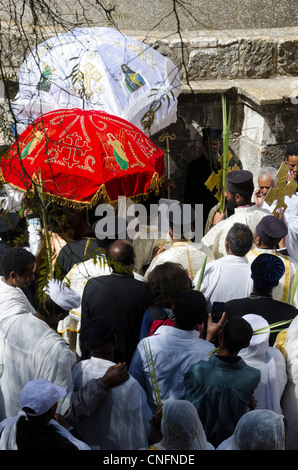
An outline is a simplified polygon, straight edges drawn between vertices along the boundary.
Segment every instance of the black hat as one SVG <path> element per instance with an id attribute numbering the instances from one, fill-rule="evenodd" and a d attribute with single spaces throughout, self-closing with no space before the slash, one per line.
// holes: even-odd
<path id="1" fill-rule="evenodd" d="M 268 289 L 272 288 L 277 285 L 278 282 L 281 278 L 285 272 L 285 267 L 284 263 L 278 256 L 264 253 L 257 256 L 251 265 L 251 276 L 253 280 L 256 287 L 260 289 Z"/>
<path id="2" fill-rule="evenodd" d="M 94 318 L 82 329 L 80 335 L 80 339 L 81 345 L 83 349 L 94 350 L 101 347 L 109 341 L 115 334 L 116 328 L 111 318 L 108 314 L 106 315 L 101 315 Z"/>
<path id="3" fill-rule="evenodd" d="M 278 218 L 273 215 L 270 215 L 263 217 L 259 223 L 256 227 L 256 232 L 257 234 L 265 244 L 274 245 L 278 244 L 281 239 L 287 235 L 288 231 L 286 224 L 282 220 Z"/>
<path id="4" fill-rule="evenodd" d="M 236 193 L 243 194 L 252 193 L 254 188 L 253 178 L 253 174 L 249 171 L 245 170 L 233 170 L 228 173 L 226 179 L 226 189 L 232 193 Z"/>
<path id="5" fill-rule="evenodd" d="M 222 129 L 220 128 L 207 127 L 202 129 L 203 141 L 217 141 L 222 140 Z"/>

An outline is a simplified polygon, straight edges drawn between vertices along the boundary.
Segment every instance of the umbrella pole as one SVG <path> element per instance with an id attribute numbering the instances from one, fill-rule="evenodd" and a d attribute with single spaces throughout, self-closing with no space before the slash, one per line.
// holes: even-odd
<path id="1" fill-rule="evenodd" d="M 170 140 L 174 140 L 176 139 L 176 135 L 174 134 L 170 134 L 166 133 L 159 137 L 159 141 L 163 143 L 166 139 L 166 156 L 167 164 L 166 162 L 167 168 L 167 182 L 168 186 L 167 191 L 168 195 L 168 199 L 170 199 L 170 153 L 169 142 Z"/>

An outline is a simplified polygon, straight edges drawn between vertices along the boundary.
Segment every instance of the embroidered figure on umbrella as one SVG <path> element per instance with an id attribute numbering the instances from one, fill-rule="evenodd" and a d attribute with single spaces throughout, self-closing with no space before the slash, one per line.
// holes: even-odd
<path id="1" fill-rule="evenodd" d="M 115 139 L 114 136 L 110 135 L 113 139 L 108 140 L 107 143 L 108 144 L 112 146 L 115 159 L 118 164 L 119 164 L 120 168 L 126 170 L 129 166 L 129 162 L 125 152 L 123 149 L 123 145 L 120 141 Z"/>
<path id="2" fill-rule="evenodd" d="M 43 66 L 43 71 L 42 71 L 40 79 L 37 85 L 37 89 L 41 91 L 48 92 L 50 92 L 49 91 L 51 87 L 51 80 L 53 72 L 55 72 L 55 69 L 51 69 L 48 65 L 44 63 Z"/>
<path id="3" fill-rule="evenodd" d="M 121 69 L 124 75 L 124 78 L 125 84 L 130 92 L 132 93 L 138 89 L 142 86 L 146 84 L 146 83 L 142 76 L 137 72 L 135 72 L 131 69 L 125 64 L 123 64 L 122 66 L 121 64 Z"/>

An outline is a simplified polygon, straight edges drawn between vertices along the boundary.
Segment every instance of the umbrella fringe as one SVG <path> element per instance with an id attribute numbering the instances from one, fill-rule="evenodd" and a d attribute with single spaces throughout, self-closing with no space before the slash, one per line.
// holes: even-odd
<path id="1" fill-rule="evenodd" d="M 118 199 L 113 201 L 110 198 L 108 194 L 106 189 L 105 184 L 102 184 L 93 197 L 90 201 L 83 202 L 70 199 L 43 191 L 43 196 L 48 199 L 62 206 L 76 209 L 89 208 L 93 208 L 96 204 L 101 203 L 106 203 L 116 207 L 118 203 Z M 158 195 L 165 178 L 164 176 L 160 177 L 156 171 L 152 177 L 151 181 L 147 190 L 147 193 L 142 193 L 132 196 L 127 196 L 127 199 L 131 199 L 135 203 L 148 198 L 150 193 L 154 191 Z M 8 183 L 13 187 L 23 192 L 26 196 L 30 198 L 34 198 L 35 194 L 34 183 L 37 184 L 37 177 L 32 177 L 33 187 L 29 188 L 26 190 L 6 181 L 4 177 L 1 168 L 0 171 L 0 185 Z"/>

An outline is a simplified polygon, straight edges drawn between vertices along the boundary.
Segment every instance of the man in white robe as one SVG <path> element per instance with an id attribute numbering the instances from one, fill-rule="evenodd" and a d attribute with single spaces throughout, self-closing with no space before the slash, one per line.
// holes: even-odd
<path id="1" fill-rule="evenodd" d="M 226 256 L 210 262 L 206 265 L 200 290 L 205 296 L 207 303 L 207 312 L 211 313 L 213 302 L 224 302 L 238 298 L 247 297 L 252 292 L 253 284 L 251 277 L 251 271 L 250 266 L 245 256 L 252 246 L 253 239 L 253 235 L 249 227 L 243 224 L 235 223 L 228 233 L 226 239 L 225 248 L 226 246 Z M 194 278 L 194 286 L 196 287 L 201 273 L 201 269 Z"/>
<path id="2" fill-rule="evenodd" d="M 208 247 L 211 251 L 215 259 L 225 256 L 225 242 L 226 236 L 229 230 L 236 222 L 248 225 L 248 226 L 253 232 L 256 226 L 264 216 L 270 214 L 270 211 L 265 209 L 260 208 L 255 204 L 251 202 L 252 195 L 254 187 L 253 182 L 253 177 L 252 173 L 246 170 L 234 170 L 227 174 L 226 191 L 225 190 L 226 202 L 226 208 L 230 209 L 234 209 L 234 214 L 226 219 L 222 220 L 212 227 L 201 240 L 202 244 Z"/>
<path id="3" fill-rule="evenodd" d="M 73 291 L 57 281 L 50 281 L 47 288 L 45 304 L 41 298 L 36 314 L 26 313 L 7 316 L 2 320 L 0 316 L 0 420 L 16 415 L 20 412 L 19 399 L 20 393 L 25 384 L 31 380 L 44 378 L 66 390 L 67 394 L 58 404 L 58 412 L 68 418 L 70 422 L 75 421 L 88 410 L 89 402 L 85 399 L 89 397 L 81 393 L 73 394 L 72 368 L 76 361 L 75 355 L 71 352 L 63 338 L 56 332 L 57 322 L 68 313 L 69 309 L 81 302 L 81 298 Z M 109 382 L 103 378 L 92 383 L 88 393 L 93 394 L 100 404 L 100 399 L 105 397 L 108 391 Z M 124 377 L 127 377 L 124 369 Z"/>
<path id="4" fill-rule="evenodd" d="M 268 253 L 279 257 L 283 262 L 285 266 L 285 272 L 279 281 L 278 285 L 273 290 L 273 299 L 288 303 L 291 303 L 291 298 L 292 288 L 298 265 L 293 258 L 290 257 L 277 251 L 277 248 L 280 241 L 287 235 L 288 231 L 286 224 L 280 219 L 272 215 L 263 218 L 256 227 L 254 234 L 254 241 L 255 247 L 248 252 L 246 256 L 250 264 L 253 262 L 256 257 L 263 253 Z M 297 309 L 298 303 L 298 290 L 296 290 L 292 303 Z"/>
<path id="5" fill-rule="evenodd" d="M 0 450 L 37 450 L 91 450 L 89 446 L 72 435 L 68 429 L 70 424 L 64 420 L 63 426 L 58 422 L 60 418 L 56 414 L 57 401 L 66 395 L 66 391 L 62 388 L 55 385 L 45 379 L 39 379 L 28 382 L 21 391 L 20 398 L 20 407 L 26 411 L 22 411 L 15 416 L 6 418 L 0 422 Z"/>
<path id="6" fill-rule="evenodd" d="M 128 380 L 113 389 L 107 398 L 103 407 L 96 413 L 81 420 L 76 428 L 76 430 L 83 440 L 94 450 L 98 449 L 105 450 L 134 450 L 148 444 L 148 438 L 150 434 L 150 425 L 151 413 L 145 392 L 138 382 L 130 375 Z M 83 349 L 88 349 L 91 354 L 91 358 L 77 363 L 73 369 L 74 390 L 78 390 L 90 380 L 104 375 L 108 368 L 114 364 L 114 351 L 117 339 L 115 333 L 116 328 L 111 318 L 104 314 L 93 319 L 82 331 L 80 337 Z"/>
<path id="7" fill-rule="evenodd" d="M 3 255 L 1 262 L 4 276 L 0 278 L 0 319 L 13 315 L 31 312 L 31 313 L 35 313 L 36 309 L 31 304 L 22 289 L 28 286 L 33 280 L 36 266 L 35 257 L 34 255 L 24 248 L 16 247 L 11 249 Z"/>

